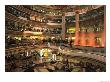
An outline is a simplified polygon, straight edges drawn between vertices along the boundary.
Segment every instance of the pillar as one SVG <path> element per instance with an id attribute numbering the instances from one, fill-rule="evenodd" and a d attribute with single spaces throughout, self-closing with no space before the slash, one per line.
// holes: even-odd
<path id="1" fill-rule="evenodd" d="M 90 32 L 89 35 L 89 46 L 94 47 L 95 47 L 95 33 L 94 32 Z"/>
<path id="2" fill-rule="evenodd" d="M 62 40 L 65 40 L 65 30 L 66 32 L 65 23 L 66 23 L 65 18 L 65 14 L 63 14 L 62 17 L 62 33 L 61 31 Z"/>
<path id="3" fill-rule="evenodd" d="M 80 45 L 78 44 L 79 36 L 79 13 L 78 10 L 75 14 L 75 22 L 76 20 L 75 25 L 76 23 L 75 30 L 75 40 L 74 45 Z"/>
<path id="4" fill-rule="evenodd" d="M 106 6 L 104 6 L 104 31 L 102 33 L 102 43 L 101 41 L 102 45 L 101 43 L 102 47 L 105 47 L 106 43 Z"/>
<path id="5" fill-rule="evenodd" d="M 81 46 L 86 46 L 86 32 L 81 32 Z"/>

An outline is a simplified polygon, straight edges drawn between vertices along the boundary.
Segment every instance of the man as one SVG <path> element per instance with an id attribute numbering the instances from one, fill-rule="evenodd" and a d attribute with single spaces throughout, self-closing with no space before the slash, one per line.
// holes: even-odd
<path id="1" fill-rule="evenodd" d="M 72 47 L 72 41 L 71 39 L 69 43 L 70 47 Z"/>

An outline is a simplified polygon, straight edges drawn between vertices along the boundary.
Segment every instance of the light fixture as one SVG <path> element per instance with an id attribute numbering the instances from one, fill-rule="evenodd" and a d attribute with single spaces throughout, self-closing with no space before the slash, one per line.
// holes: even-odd
<path id="1" fill-rule="evenodd" d="M 42 22 L 44 20 L 41 19 L 40 21 Z"/>
<path id="2" fill-rule="evenodd" d="M 60 22 L 59 20 L 58 23 Z"/>

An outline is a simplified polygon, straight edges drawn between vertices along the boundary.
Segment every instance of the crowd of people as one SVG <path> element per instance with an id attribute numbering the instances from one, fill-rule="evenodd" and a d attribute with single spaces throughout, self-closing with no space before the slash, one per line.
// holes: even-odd
<path id="1" fill-rule="evenodd" d="M 27 71 L 25 72 L 29 71 L 33 71 L 34 67 L 37 67 L 42 66 L 40 67 L 46 66 L 49 71 L 52 72 L 60 71 L 69 72 L 76 71 L 76 69 L 81 72 L 82 71 L 89 72 L 102 71 L 106 71 L 106 69 L 105 68 L 100 66 L 101 65 L 95 65 L 91 63 L 87 62 L 86 63 L 82 62 L 75 64 L 77 63 L 72 62 L 72 63 L 68 61 L 68 58 L 66 57 L 65 56 L 66 60 L 64 61 L 60 61 L 60 64 L 59 61 L 44 62 L 40 63 L 39 62 L 35 63 L 35 61 L 39 61 L 40 59 L 40 54 L 37 52 L 33 52 L 29 55 L 28 55 L 24 52 L 16 54 L 9 53 L 11 54 L 9 55 L 6 54 L 5 58 L 6 68 L 5 66 L 6 71 Z M 36 45 L 46 45 L 48 47 L 51 45 L 56 45 L 54 46 L 63 47 L 61 46 L 65 47 L 70 48 L 68 49 L 72 48 L 73 41 L 71 40 L 67 41 L 69 40 L 55 39 L 56 38 L 52 39 L 51 38 L 47 39 L 41 39 L 43 40 L 37 39 L 23 39 L 19 40 L 14 38 L 7 38 L 6 43 L 6 49 L 14 46 L 16 47 L 19 46 L 25 46 L 23 47 L 33 45 L 33 46 Z M 54 67 L 56 69 L 52 70 L 48 68 L 48 64 L 52 65 L 53 63 L 56 64 Z M 66 43 L 69 46 L 65 46 Z M 57 52 L 59 51 L 55 51 L 55 55 L 56 53 Z M 57 67 L 62 66 L 59 68 Z M 59 55 L 62 56 L 64 55 Z M 52 54 L 54 54 L 53 52 Z M 56 56 L 58 56 L 57 54 Z M 58 65 L 60 66 L 57 66 Z M 17 70 L 18 69 L 20 70 Z"/>
<path id="2" fill-rule="evenodd" d="M 102 72 L 107 70 L 105 68 L 103 64 L 101 67 L 101 64 L 97 64 L 95 65 L 94 63 L 86 62 L 79 60 L 78 61 L 80 62 L 75 63 L 77 62 L 71 61 L 73 62 L 69 61 L 72 59 L 72 60 L 76 59 L 68 56 L 63 55 L 59 55 L 62 56 L 63 59 L 60 61 L 54 60 L 50 61 L 46 62 L 48 61 L 43 61 L 41 64 L 40 60 L 40 56 L 41 57 L 39 53 L 37 52 L 33 52 L 29 55 L 28 55 L 25 53 L 14 54 L 6 55 L 5 58 L 5 71 L 8 72 L 18 72 L 22 71 L 27 72 L 34 72 L 34 68 L 44 67 L 50 72 Z M 48 66 L 53 66 L 54 69 L 52 69 Z M 58 56 L 57 54 L 56 56 Z"/>
<path id="3" fill-rule="evenodd" d="M 55 45 L 58 46 L 56 45 L 66 44 L 70 46 L 71 48 L 73 44 L 73 40 L 69 40 L 65 39 L 67 40 L 57 39 L 53 38 L 55 39 L 47 38 L 49 39 L 41 39 L 43 40 L 39 39 L 35 38 L 37 39 L 23 39 L 19 40 L 15 38 L 13 38 L 9 37 L 11 38 L 6 38 L 6 40 L 5 45 L 6 43 L 5 47 L 7 48 L 21 46 L 25 46 L 29 45 L 27 46 L 32 45 L 39 45 L 46 44 L 50 43 Z"/>

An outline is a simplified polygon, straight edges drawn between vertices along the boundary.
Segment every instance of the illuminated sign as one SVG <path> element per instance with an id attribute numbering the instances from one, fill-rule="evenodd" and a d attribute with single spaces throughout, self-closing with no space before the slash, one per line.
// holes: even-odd
<path id="1" fill-rule="evenodd" d="M 28 34 L 37 35 L 42 35 L 42 32 L 38 32 L 28 31 L 24 31 L 24 34 Z"/>
<path id="2" fill-rule="evenodd" d="M 48 57 L 49 53 L 51 53 L 51 50 L 49 49 L 42 49 L 41 48 L 40 53 L 41 58 L 42 56 L 47 57 Z"/>
<path id="3" fill-rule="evenodd" d="M 71 27 L 67 29 L 67 33 L 75 33 L 75 27 Z"/>

